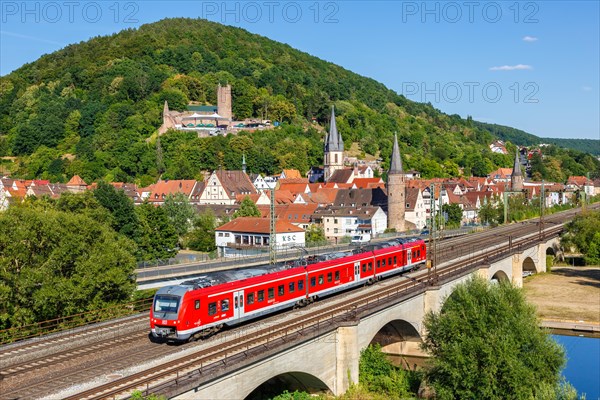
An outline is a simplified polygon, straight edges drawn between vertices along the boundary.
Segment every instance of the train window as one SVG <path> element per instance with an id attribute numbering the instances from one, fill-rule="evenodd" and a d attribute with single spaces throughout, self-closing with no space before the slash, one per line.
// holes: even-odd
<path id="1" fill-rule="evenodd" d="M 260 290 L 259 292 L 258 290 L 257 300 L 258 302 L 262 302 L 264 299 L 264 290 Z"/>
<path id="2" fill-rule="evenodd" d="M 221 302 L 221 311 L 228 311 L 229 309 L 229 301 L 230 300 L 226 299 Z"/>
<path id="3" fill-rule="evenodd" d="M 274 288 L 272 287 L 270 288 L 268 288 L 268 299 L 273 299 L 274 297 Z"/>
<path id="4" fill-rule="evenodd" d="M 284 285 L 279 285 L 278 288 L 278 296 L 283 296 L 284 294 Z"/>
<path id="5" fill-rule="evenodd" d="M 234 298 L 234 309 L 237 309 L 238 307 L 238 299 L 236 295 Z"/>
<path id="6" fill-rule="evenodd" d="M 384 267 L 386 266 L 386 262 L 385 257 L 383 260 L 382 258 L 382 262 L 381 266 Z"/>
<path id="7" fill-rule="evenodd" d="M 367 265 L 366 263 L 362 265 L 362 271 L 365 272 L 367 271 Z"/>
<path id="8" fill-rule="evenodd" d="M 335 279 L 336 281 L 340 279 L 340 271 L 335 271 Z"/>
<path id="9" fill-rule="evenodd" d="M 200 307 L 200 300 L 195 300 L 195 304 L 194 305 L 195 309 L 199 309 Z"/>
<path id="10" fill-rule="evenodd" d="M 381 261 L 379 260 L 377 260 L 376 268 L 379 269 L 381 266 Z"/>
<path id="11" fill-rule="evenodd" d="M 373 268 L 373 266 L 372 262 L 369 262 L 368 265 L 368 269 L 370 272 Z"/>
<path id="12" fill-rule="evenodd" d="M 398 264 L 397 263 L 397 257 L 395 256 L 393 257 L 394 265 Z"/>
<path id="13" fill-rule="evenodd" d="M 316 279 L 314 276 L 310 278 L 310 286 L 313 287 L 316 285 Z"/>
<path id="14" fill-rule="evenodd" d="M 390 256 L 388 259 L 388 266 L 391 266 L 392 264 L 392 259 Z"/>
<path id="15" fill-rule="evenodd" d="M 244 304 L 243 294 L 242 296 L 241 294 L 239 298 L 240 300 L 240 308 L 243 308 Z"/>
<path id="16" fill-rule="evenodd" d="M 333 278 L 332 274 L 330 271 L 327 275 L 327 282 L 332 282 Z"/>
<path id="17" fill-rule="evenodd" d="M 295 290 L 295 282 L 290 282 L 289 285 L 288 289 L 289 293 L 293 293 Z"/>
<path id="18" fill-rule="evenodd" d="M 216 302 L 212 302 L 214 303 L 209 303 L 208 308 L 208 315 L 215 315 L 217 312 L 217 306 Z"/>
<path id="19" fill-rule="evenodd" d="M 303 290 L 304 282 L 303 280 L 299 280 L 298 283 L 298 289 L 299 291 Z"/>
<path id="20" fill-rule="evenodd" d="M 254 293 L 248 293 L 247 296 L 247 304 L 253 304 L 254 302 Z"/>
<path id="21" fill-rule="evenodd" d="M 418 249 L 417 252 L 417 257 L 420 257 L 420 249 Z"/>
<path id="22" fill-rule="evenodd" d="M 319 275 L 319 279 L 318 281 L 319 285 L 322 285 L 324 281 L 324 277 L 323 275 Z"/>

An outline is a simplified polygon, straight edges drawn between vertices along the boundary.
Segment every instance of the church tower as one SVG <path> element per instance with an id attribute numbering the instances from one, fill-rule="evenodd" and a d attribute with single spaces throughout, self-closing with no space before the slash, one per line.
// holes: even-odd
<path id="1" fill-rule="evenodd" d="M 324 180 L 326 183 L 335 171 L 343 168 L 343 162 L 344 144 L 342 138 L 337 129 L 335 117 L 334 107 L 332 107 L 330 126 L 329 132 L 325 138 L 324 151 Z"/>
<path id="2" fill-rule="evenodd" d="M 402 166 L 402 162 L 397 139 L 395 134 L 394 139 L 393 149 L 391 157 L 390 167 L 388 171 L 387 183 L 388 199 L 388 228 L 394 228 L 397 232 L 401 232 L 405 230 L 405 209 L 406 203 L 405 188 L 406 184 L 405 179 L 405 175 Z"/>
<path id="3" fill-rule="evenodd" d="M 521 171 L 521 167 L 519 157 L 519 151 L 518 147 L 517 147 L 513 170 L 511 177 L 511 191 L 518 192 L 523 191 L 524 187 L 523 180 L 523 176 Z"/>

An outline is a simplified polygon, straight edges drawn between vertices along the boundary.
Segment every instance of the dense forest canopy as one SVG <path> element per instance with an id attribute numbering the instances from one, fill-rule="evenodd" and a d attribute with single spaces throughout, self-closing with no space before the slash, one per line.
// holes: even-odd
<path id="1" fill-rule="evenodd" d="M 406 168 L 420 170 L 424 177 L 470 175 L 484 176 L 498 166 L 512 166 L 514 146 L 539 143 L 539 138 L 516 129 L 482 123 L 443 113 L 428 104 L 412 102 L 375 81 L 272 40 L 240 29 L 198 19 L 166 19 L 161 21 L 72 45 L 28 64 L 0 79 L 0 156 L 18 156 L 18 162 L 1 164 L 0 169 L 8 170 L 16 177 L 64 181 L 77 173 L 89 182 L 97 180 L 136 182 L 145 185 L 159 178 L 199 178 L 200 171 L 219 168 L 240 169 L 242 152 L 247 154 L 249 171 L 271 174 L 285 168 L 297 168 L 304 174 L 309 167 L 323 163 L 322 143 L 331 105 L 336 105 L 338 125 L 348 149 L 353 142 L 359 143 L 361 152 L 382 158 L 385 167 L 391 154 L 393 133 L 397 131 Z M 157 142 L 153 136 L 161 123 L 161 113 L 166 99 L 172 109 L 183 110 L 190 101 L 216 105 L 216 85 L 232 84 L 233 112 L 237 119 L 252 117 L 282 121 L 283 128 L 225 137 L 199 138 L 194 134 L 169 132 Z M 548 168 L 542 168 L 539 178 L 563 180 L 569 175 L 598 174 L 600 162 L 589 154 L 554 147 L 554 154 L 544 160 Z M 493 154 L 488 146 L 496 138 L 507 139 L 509 155 Z"/>

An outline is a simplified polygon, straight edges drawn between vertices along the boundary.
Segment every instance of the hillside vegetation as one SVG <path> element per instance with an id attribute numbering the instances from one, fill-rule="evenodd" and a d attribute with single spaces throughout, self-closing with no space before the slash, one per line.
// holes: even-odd
<path id="1" fill-rule="evenodd" d="M 482 176 L 499 166 L 511 166 L 515 146 L 508 144 L 509 155 L 492 154 L 487 146 L 500 132 L 492 126 L 440 112 L 430 105 L 412 102 L 374 81 L 285 45 L 240 29 L 202 20 L 184 19 L 168 19 L 69 46 L 29 64 L 0 79 L 0 156 L 18 156 L 18 162 L 0 165 L 17 177 L 64 181 L 76 173 L 86 180 L 132 181 L 145 185 L 159 178 L 199 178 L 200 171 L 219 168 L 240 169 L 242 153 L 246 153 L 249 171 L 271 174 L 285 168 L 296 168 L 304 173 L 312 165 L 322 164 L 322 142 L 332 103 L 336 106 L 338 128 L 342 133 L 347 148 L 357 142 L 362 152 L 380 156 L 386 163 L 391 155 L 393 132 L 398 133 L 406 168 L 420 170 L 424 177 L 470 175 Z M 166 99 L 172 109 L 183 110 L 190 101 L 216 105 L 216 85 L 230 83 L 233 89 L 233 112 L 238 119 L 257 117 L 283 121 L 283 128 L 234 136 L 198 139 L 194 133 L 168 133 L 158 142 L 149 139 L 160 125 L 163 105 Z M 559 151 L 544 162 L 555 162 L 551 169 L 561 178 L 599 170 L 600 163 L 589 154 Z M 525 136 L 517 135 L 508 139 L 515 144 L 526 144 Z"/>

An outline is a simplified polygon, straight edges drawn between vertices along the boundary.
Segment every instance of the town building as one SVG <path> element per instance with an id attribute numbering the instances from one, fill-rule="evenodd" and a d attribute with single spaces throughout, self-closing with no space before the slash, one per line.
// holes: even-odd
<path id="1" fill-rule="evenodd" d="M 361 234 L 369 234 L 374 237 L 384 232 L 387 228 L 387 216 L 381 207 L 366 206 L 354 207 L 341 207 L 329 206 L 329 207 L 317 209 L 313 215 L 314 222 L 322 224 L 325 235 L 328 240 L 334 240 L 337 244 L 345 237 L 349 237 Z"/>
<path id="2" fill-rule="evenodd" d="M 265 252 L 270 247 L 270 219 L 258 217 L 239 217 L 219 227 L 215 231 L 215 240 L 218 251 L 221 256 L 230 257 L 258 254 Z M 296 226 L 289 222 L 282 220 L 277 220 L 275 224 L 276 249 L 281 249 L 305 246 L 305 233 L 303 229 Z"/>
<path id="3" fill-rule="evenodd" d="M 239 170 L 235 171 L 217 170 L 212 173 L 206 182 L 205 187 L 198 202 L 200 204 L 225 204 L 230 205 L 235 203 L 238 195 L 250 195 L 258 193 L 251 180 L 244 172 Z"/>

